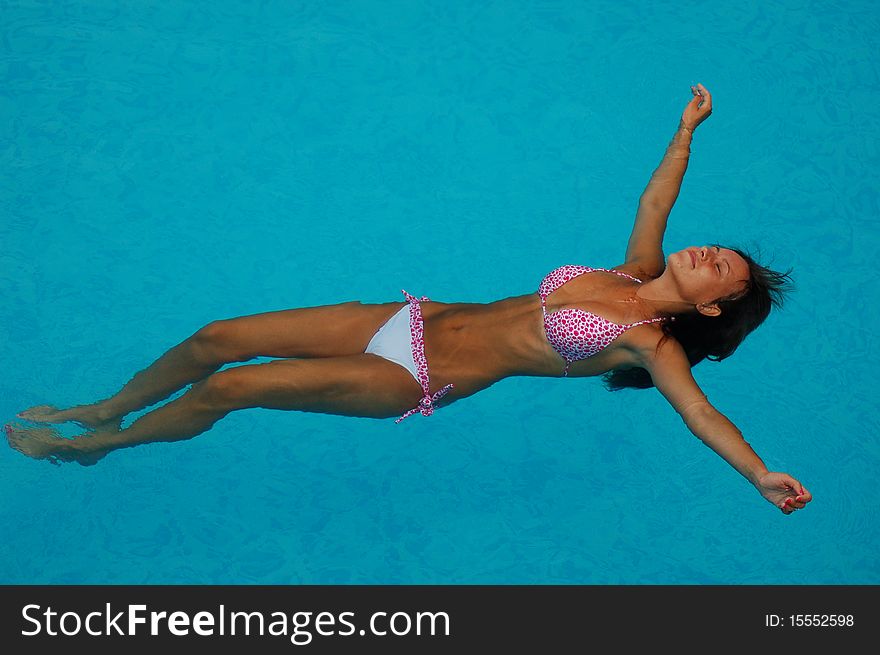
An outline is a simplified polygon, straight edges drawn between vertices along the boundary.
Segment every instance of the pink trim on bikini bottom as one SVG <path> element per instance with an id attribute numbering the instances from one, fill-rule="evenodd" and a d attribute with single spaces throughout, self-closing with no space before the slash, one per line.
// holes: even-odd
<path id="1" fill-rule="evenodd" d="M 431 415 L 434 411 L 434 403 L 445 395 L 455 386 L 451 382 L 432 395 L 430 394 L 428 366 L 424 351 L 424 333 L 420 302 L 426 302 L 430 300 L 426 295 L 420 299 L 403 290 L 402 291 L 411 306 L 410 317 L 411 341 L 413 358 L 415 362 L 418 376 L 418 380 L 425 394 L 420 400 L 417 406 L 409 410 L 394 422 L 400 422 L 414 413 L 419 412 L 426 417 Z"/>

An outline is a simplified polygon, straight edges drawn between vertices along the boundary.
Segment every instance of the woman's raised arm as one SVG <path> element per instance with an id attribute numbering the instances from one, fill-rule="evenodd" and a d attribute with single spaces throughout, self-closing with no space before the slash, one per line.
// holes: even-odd
<path id="1" fill-rule="evenodd" d="M 711 114 L 712 108 L 711 94 L 701 83 L 691 88 L 693 97 L 685 107 L 677 130 L 660 164 L 653 174 L 645 190 L 640 197 L 640 204 L 653 205 L 664 208 L 669 212 L 677 199 L 690 154 L 690 145 L 694 130 Z"/>
<path id="2" fill-rule="evenodd" d="M 711 112 L 711 94 L 700 84 L 691 88 L 694 96 L 684 110 L 678 129 L 673 137 L 659 166 L 653 173 L 647 186 L 640 198 L 634 227 L 628 243 L 625 260 L 627 264 L 635 264 L 651 275 L 659 275 L 664 268 L 665 260 L 662 250 L 662 242 L 669 214 L 679 194 L 682 181 L 687 168 L 693 131 Z"/>

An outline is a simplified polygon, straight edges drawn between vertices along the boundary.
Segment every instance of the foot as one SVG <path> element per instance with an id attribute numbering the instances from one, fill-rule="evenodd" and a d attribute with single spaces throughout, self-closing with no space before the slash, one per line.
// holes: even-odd
<path id="1" fill-rule="evenodd" d="M 35 423 L 63 423 L 69 421 L 74 422 L 86 429 L 92 430 L 109 428 L 118 430 L 121 426 L 122 416 L 109 416 L 101 410 L 101 403 L 96 403 L 92 405 L 83 405 L 64 410 L 60 410 L 53 406 L 47 405 L 36 406 L 23 411 L 16 416 Z"/>
<path id="2" fill-rule="evenodd" d="M 88 437 L 80 437 L 72 439 L 63 438 L 54 428 L 43 427 L 39 428 L 26 428 L 7 423 L 4 428 L 9 446 L 34 459 L 45 459 L 58 466 L 63 461 L 69 462 L 75 461 L 85 466 L 93 465 L 107 454 L 108 450 L 95 448 L 93 444 L 88 443 Z"/>

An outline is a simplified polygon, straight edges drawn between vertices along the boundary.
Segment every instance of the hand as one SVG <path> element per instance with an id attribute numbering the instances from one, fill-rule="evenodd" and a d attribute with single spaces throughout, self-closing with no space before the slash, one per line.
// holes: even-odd
<path id="1" fill-rule="evenodd" d="M 765 499 L 772 503 L 787 515 L 798 509 L 802 508 L 812 500 L 812 496 L 801 483 L 786 473 L 774 472 L 768 472 L 761 477 L 755 485 Z"/>
<path id="2" fill-rule="evenodd" d="M 698 83 L 696 87 L 692 86 L 691 90 L 694 96 L 686 106 L 681 118 L 681 125 L 688 128 L 692 131 L 710 115 L 712 110 L 712 106 L 711 95 L 708 91 L 702 84 Z"/>

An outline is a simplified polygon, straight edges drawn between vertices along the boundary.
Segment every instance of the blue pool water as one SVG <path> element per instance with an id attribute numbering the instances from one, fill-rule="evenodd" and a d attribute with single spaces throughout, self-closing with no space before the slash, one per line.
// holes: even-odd
<path id="1" fill-rule="evenodd" d="M 608 267 L 621 264 L 639 196 L 674 132 L 693 83 L 703 82 L 713 94 L 714 114 L 696 131 L 688 173 L 666 234 L 666 252 L 716 241 L 760 251 L 760 261 L 780 271 L 792 267 L 797 291 L 729 360 L 698 364 L 693 373 L 711 401 L 735 423 L 769 466 L 800 478 L 816 497 L 808 509 L 786 518 L 689 432 L 657 390 L 606 392 L 599 379 L 511 378 L 425 418 L 375 420 L 257 409 L 233 413 L 195 440 L 123 449 L 90 468 L 31 460 L 8 448 L 0 451 L 0 583 L 663 583 L 742 584 L 879 583 L 876 482 L 880 449 L 876 394 L 878 304 L 874 288 L 878 211 L 878 12 L 873 3 L 768 3 L 542 2 L 10 2 L 0 6 L 1 297 L 0 419 L 41 402 L 67 406 L 105 398 L 172 346 L 214 319 L 351 300 L 400 301 L 402 289 L 440 301 L 484 302 L 535 291 L 544 273 L 566 262 Z"/>

